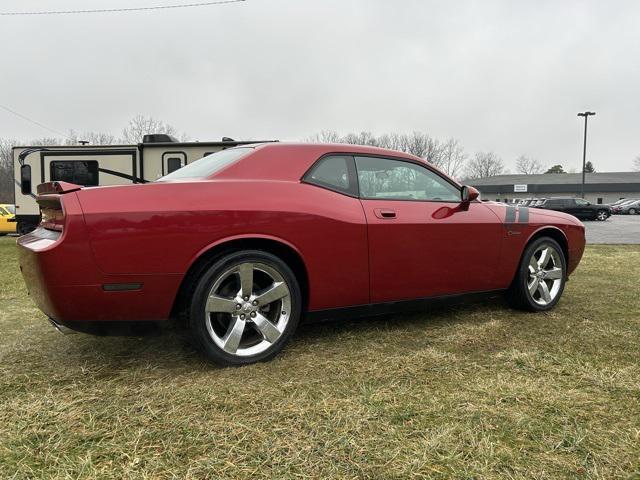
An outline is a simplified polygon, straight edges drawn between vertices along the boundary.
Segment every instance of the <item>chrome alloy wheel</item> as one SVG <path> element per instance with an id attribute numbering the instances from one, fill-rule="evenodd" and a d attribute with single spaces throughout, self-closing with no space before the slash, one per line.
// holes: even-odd
<path id="1" fill-rule="evenodd" d="M 603 210 L 597 212 L 597 220 L 600 221 L 605 221 L 608 217 L 607 212 Z"/>
<path id="2" fill-rule="evenodd" d="M 549 245 L 541 245 L 533 254 L 530 259 L 528 268 L 529 272 L 529 278 L 527 282 L 527 287 L 530 295 L 534 302 L 542 306 L 550 304 L 558 295 L 561 289 L 564 275 L 561 258 L 555 248 Z"/>
<path id="3" fill-rule="evenodd" d="M 252 356 L 262 353 L 274 344 L 282 335 L 289 321 L 291 310 L 291 293 L 283 276 L 275 269 L 265 264 L 245 262 L 231 268 L 218 277 L 210 290 L 205 307 L 206 323 L 207 331 L 215 344 L 229 354 L 240 356 Z"/>

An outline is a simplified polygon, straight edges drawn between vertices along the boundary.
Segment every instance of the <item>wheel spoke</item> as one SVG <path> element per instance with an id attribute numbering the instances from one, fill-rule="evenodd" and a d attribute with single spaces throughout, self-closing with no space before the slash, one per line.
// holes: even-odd
<path id="1" fill-rule="evenodd" d="M 255 325 L 262 335 L 264 339 L 271 343 L 273 343 L 280 337 L 281 333 L 274 324 L 270 321 L 264 316 L 258 313 L 256 317 L 253 320 Z"/>
<path id="2" fill-rule="evenodd" d="M 528 288 L 529 292 L 532 297 L 536 290 L 538 290 L 539 283 L 539 279 L 538 277 L 534 277 L 532 282 L 529 285 L 528 283 Z"/>
<path id="3" fill-rule="evenodd" d="M 552 280 L 557 280 L 562 278 L 562 269 L 557 267 L 555 267 L 551 269 L 546 271 L 546 278 Z"/>
<path id="4" fill-rule="evenodd" d="M 541 299 L 546 303 L 548 303 L 552 301 L 549 290 L 545 282 L 540 280 L 539 284 L 538 289 L 541 295 Z"/>
<path id="5" fill-rule="evenodd" d="M 229 329 L 225 335 L 222 340 L 224 350 L 230 353 L 235 353 L 238 349 L 244 330 L 245 326 L 245 320 L 236 317 L 234 322 L 230 325 Z"/>
<path id="6" fill-rule="evenodd" d="M 218 313 L 233 313 L 236 309 L 236 301 L 215 295 L 210 295 L 207 301 L 205 309 L 209 313 L 213 312 Z"/>
<path id="7" fill-rule="evenodd" d="M 253 290 L 253 272 L 254 268 L 253 264 L 249 263 L 242 263 L 238 268 L 238 272 L 240 279 L 241 289 L 241 293 L 243 297 L 251 297 Z"/>
<path id="8" fill-rule="evenodd" d="M 263 306 L 267 305 L 288 295 L 289 295 L 289 290 L 287 286 L 284 282 L 275 282 L 270 288 L 256 298 L 260 305 Z"/>
<path id="9" fill-rule="evenodd" d="M 529 272 L 531 273 L 535 273 L 538 269 L 538 263 L 536 259 L 535 260 L 535 255 L 532 255 L 529 264 Z"/>
<path id="10" fill-rule="evenodd" d="M 550 253 L 549 248 L 545 248 L 542 252 L 540 257 L 538 260 L 538 264 L 539 268 L 544 268 L 548 264 L 550 257 Z"/>

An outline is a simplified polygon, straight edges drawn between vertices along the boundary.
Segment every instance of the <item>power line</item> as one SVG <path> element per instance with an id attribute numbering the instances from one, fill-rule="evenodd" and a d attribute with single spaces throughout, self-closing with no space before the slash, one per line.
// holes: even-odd
<path id="1" fill-rule="evenodd" d="M 1 104 L 0 103 L 0 108 L 4 109 L 4 110 L 25 120 L 40 127 L 58 135 L 71 139 L 68 135 L 51 128 L 24 115 L 9 108 Z"/>
<path id="2" fill-rule="evenodd" d="M 185 4 L 180 4 L 160 5 L 144 7 L 116 8 L 104 9 L 74 10 L 39 11 L 0 12 L 0 16 L 20 16 L 43 15 L 55 15 L 78 14 L 105 13 L 132 12 L 169 9 L 200 7 L 208 6 L 230 4 L 243 2 L 246 0 L 219 0 L 215 1 L 201 2 Z"/>

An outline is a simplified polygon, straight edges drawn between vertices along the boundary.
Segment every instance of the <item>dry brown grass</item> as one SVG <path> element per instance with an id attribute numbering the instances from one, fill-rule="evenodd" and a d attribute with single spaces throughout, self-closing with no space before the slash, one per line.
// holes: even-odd
<path id="1" fill-rule="evenodd" d="M 27 296 L 14 258 L 14 240 L 1 239 L 0 252 L 0 478 L 220 479 L 224 478 L 640 478 L 640 247 L 590 247 L 556 311 L 542 315 L 514 312 L 499 301 L 368 321 L 303 326 L 286 351 L 272 362 L 236 369 L 219 369 L 204 362 L 180 332 L 170 330 L 157 335 L 135 338 L 103 338 L 80 335 L 64 337 L 54 332 Z"/>

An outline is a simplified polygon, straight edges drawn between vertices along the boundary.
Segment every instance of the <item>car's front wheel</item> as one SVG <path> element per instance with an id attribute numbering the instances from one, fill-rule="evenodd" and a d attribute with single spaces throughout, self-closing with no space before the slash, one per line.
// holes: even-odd
<path id="1" fill-rule="evenodd" d="M 556 241 L 548 237 L 541 237 L 529 244 L 525 250 L 516 275 L 508 293 L 508 298 L 513 305 L 519 308 L 531 311 L 545 311 L 554 307 L 560 299 L 564 289 L 566 278 L 566 260 L 562 249 Z"/>
<path id="2" fill-rule="evenodd" d="M 609 216 L 606 210 L 598 210 L 596 216 L 596 220 L 601 221 L 605 221 L 608 217 Z"/>
<path id="3" fill-rule="evenodd" d="M 247 364 L 270 359 L 281 351 L 297 327 L 301 313 L 301 293 L 297 279 L 289 267 L 278 257 L 266 252 L 253 250 L 237 252 L 227 255 L 210 266 L 200 278 L 195 289 L 190 309 L 190 328 L 197 341 L 210 359 L 223 366 Z"/>
<path id="4" fill-rule="evenodd" d="M 628 213 L 631 215 L 635 215 L 637 212 L 635 208 L 630 208 Z"/>

